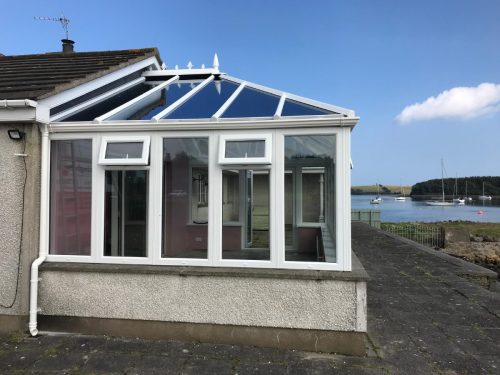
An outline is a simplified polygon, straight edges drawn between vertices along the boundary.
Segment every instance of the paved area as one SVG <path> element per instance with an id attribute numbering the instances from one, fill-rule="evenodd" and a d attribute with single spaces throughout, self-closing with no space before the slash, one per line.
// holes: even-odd
<path id="1" fill-rule="evenodd" d="M 412 245 L 360 224 L 353 226 L 353 248 L 371 277 L 368 288 L 369 335 L 372 346 L 369 356 L 364 358 L 237 346 L 187 343 L 65 335 L 30 338 L 23 336 L 0 337 L 0 374 L 252 374 L 500 374 L 500 294 L 488 291 L 458 276 L 455 264 Z"/>

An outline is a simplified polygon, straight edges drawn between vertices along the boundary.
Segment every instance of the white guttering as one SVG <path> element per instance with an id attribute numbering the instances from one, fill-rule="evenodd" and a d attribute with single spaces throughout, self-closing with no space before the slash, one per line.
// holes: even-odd
<path id="1" fill-rule="evenodd" d="M 22 108 L 31 107 L 36 108 L 38 104 L 37 102 L 32 100 L 26 99 L 18 99 L 14 100 L 4 99 L 0 101 L 0 108 Z"/>
<path id="2" fill-rule="evenodd" d="M 48 204 L 49 198 L 48 194 L 49 176 L 48 170 L 49 168 L 49 135 L 47 125 L 43 124 L 41 127 L 41 176 L 40 207 L 39 246 L 39 257 L 33 262 L 31 267 L 30 288 L 29 326 L 30 335 L 35 336 L 38 334 L 37 324 L 38 302 L 38 297 L 39 267 L 46 259 L 48 252 Z"/>

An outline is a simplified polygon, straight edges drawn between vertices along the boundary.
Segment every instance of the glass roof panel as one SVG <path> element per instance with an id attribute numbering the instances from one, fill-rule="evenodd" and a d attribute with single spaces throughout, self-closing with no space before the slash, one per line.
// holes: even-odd
<path id="1" fill-rule="evenodd" d="M 151 89 L 153 86 L 149 84 L 142 83 L 134 86 L 131 88 L 109 98 L 88 108 L 81 111 L 62 120 L 63 122 L 72 121 L 91 121 L 100 116 L 138 96 Z"/>
<path id="2" fill-rule="evenodd" d="M 128 120 L 149 120 L 169 106 L 186 94 L 199 84 L 200 81 L 196 82 L 175 82 L 169 85 L 164 89 L 154 94 L 158 97 L 153 101 L 148 101 L 148 105 L 144 106 L 134 113 L 126 118 Z M 118 119 L 120 118 L 113 117 L 113 119 Z"/>
<path id="3" fill-rule="evenodd" d="M 290 99 L 286 99 L 284 105 L 281 116 L 307 116 L 324 115 L 335 114 L 336 112 L 331 111 L 323 109 L 310 105 L 298 102 Z"/>
<path id="4" fill-rule="evenodd" d="M 226 101 L 239 85 L 225 80 L 211 81 L 209 84 L 183 104 L 165 117 L 167 119 L 187 119 L 210 118 Z"/>
<path id="5" fill-rule="evenodd" d="M 255 89 L 246 86 L 238 95 L 235 100 L 223 114 L 221 118 L 232 118 L 255 117 L 271 117 L 275 114 L 280 97 Z"/>

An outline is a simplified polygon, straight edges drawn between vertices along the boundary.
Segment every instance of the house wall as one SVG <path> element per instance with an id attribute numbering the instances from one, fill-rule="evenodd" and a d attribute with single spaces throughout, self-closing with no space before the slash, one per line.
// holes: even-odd
<path id="1" fill-rule="evenodd" d="M 366 280 L 349 280 L 343 275 L 344 279 L 331 278 L 317 279 L 318 272 L 275 270 L 258 270 L 256 275 L 249 269 L 226 272 L 219 270 L 195 270 L 193 274 L 184 271 L 178 272 L 147 268 L 148 272 L 130 270 L 124 272 L 113 266 L 79 270 L 75 264 L 71 270 L 61 270 L 61 265 L 45 264 L 41 274 L 40 293 L 41 315 L 67 316 L 175 322 L 203 323 L 241 326 L 366 332 Z"/>
<path id="2" fill-rule="evenodd" d="M 10 126 L 3 123 L 0 127 L 0 200 L 1 204 L 0 217 L 0 334 L 24 328 L 29 307 L 29 277 L 31 262 L 38 256 L 38 229 L 40 156 L 40 135 L 37 125 L 33 124 L 21 125 L 17 124 Z M 26 133 L 24 141 L 14 141 L 9 138 L 7 129 L 18 129 Z M 28 157 L 14 156 L 25 153 Z M 20 272 L 18 281 L 18 268 Z"/>

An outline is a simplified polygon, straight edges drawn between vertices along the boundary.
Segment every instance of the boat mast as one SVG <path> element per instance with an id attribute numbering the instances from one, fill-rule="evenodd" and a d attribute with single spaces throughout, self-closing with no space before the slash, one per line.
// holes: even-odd
<path id="1" fill-rule="evenodd" d="M 441 159 L 442 173 L 442 199 L 443 203 L 445 201 L 444 184 L 444 164 L 443 159 Z"/>

